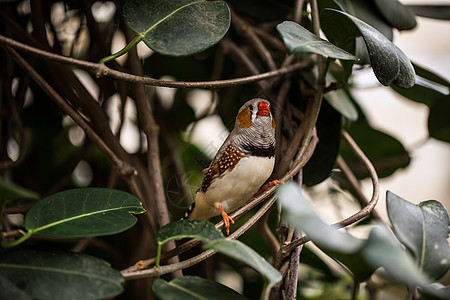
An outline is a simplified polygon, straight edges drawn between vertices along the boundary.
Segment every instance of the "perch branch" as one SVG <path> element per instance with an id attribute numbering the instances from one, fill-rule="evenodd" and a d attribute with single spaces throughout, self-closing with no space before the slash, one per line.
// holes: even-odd
<path id="1" fill-rule="evenodd" d="M 109 77 L 120 80 L 148 85 L 175 88 L 212 88 L 227 87 L 241 85 L 259 81 L 275 77 L 310 67 L 311 61 L 303 61 L 272 71 L 250 76 L 224 80 L 200 81 L 190 82 L 192 81 L 175 81 L 158 79 L 130 74 L 112 69 L 103 64 L 90 62 L 60 55 L 24 44 L 4 36 L 0 34 L 0 43 L 8 45 L 13 48 L 44 59 L 75 66 L 93 73 L 98 77 Z"/>

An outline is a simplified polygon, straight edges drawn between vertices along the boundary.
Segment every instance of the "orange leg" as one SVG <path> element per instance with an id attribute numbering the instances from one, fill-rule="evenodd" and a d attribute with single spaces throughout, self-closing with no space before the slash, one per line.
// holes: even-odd
<path id="1" fill-rule="evenodd" d="M 260 195 L 268 189 L 273 186 L 278 186 L 280 184 L 284 184 L 284 182 L 278 180 L 274 180 L 267 183 L 267 184 L 262 187 L 259 191 L 254 194 L 254 197 L 256 197 Z"/>
<path id="2" fill-rule="evenodd" d="M 221 212 L 223 219 L 224 223 L 227 233 L 228 236 L 229 234 L 230 220 L 232 224 L 234 224 L 234 220 L 229 216 L 227 214 L 221 207 L 220 204 L 216 204 L 216 208 Z"/>

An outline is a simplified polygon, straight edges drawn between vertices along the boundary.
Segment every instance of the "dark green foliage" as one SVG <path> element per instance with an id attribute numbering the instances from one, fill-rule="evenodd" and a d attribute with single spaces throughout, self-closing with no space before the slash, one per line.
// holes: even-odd
<path id="1" fill-rule="evenodd" d="M 448 259 L 450 256 L 450 247 L 447 241 L 449 232 L 449 217 L 446 209 L 440 202 L 433 200 L 424 201 L 417 205 L 412 204 L 392 193 L 388 192 L 386 197 L 388 214 L 394 231 L 397 237 L 413 256 L 417 267 L 430 278 L 437 280 L 447 273 L 450 268 L 450 262 Z"/>
<path id="2" fill-rule="evenodd" d="M 126 230 L 135 224 L 137 220 L 131 213 L 138 214 L 145 212 L 140 201 L 131 194 L 117 190 L 98 188 L 86 188 L 60 192 L 43 199 L 36 203 L 28 212 L 25 219 L 25 227 L 30 231 L 38 235 L 50 237 L 65 238 L 73 238 L 114 234 Z"/>
<path id="3" fill-rule="evenodd" d="M 229 9 L 226 3 L 222 1 L 196 1 L 192 0 L 174 1 L 163 1 L 159 0 L 149 1 L 129 0 L 125 2 L 123 9 L 123 16 L 127 23 L 138 35 L 142 35 L 142 40 L 153 50 L 162 54 L 174 56 L 184 56 L 193 54 L 204 50 L 214 45 L 224 36 L 228 29 L 230 22 L 230 14 Z"/>
<path id="4" fill-rule="evenodd" d="M 335 109 L 325 102 L 322 106 L 316 125 L 319 142 L 313 155 L 303 169 L 304 184 L 308 186 L 312 186 L 317 184 L 328 178 L 335 163 L 340 147 L 340 137 L 342 117 Z"/>
<path id="5" fill-rule="evenodd" d="M 288 184 L 280 188 L 280 199 L 286 219 L 298 229 L 304 231 L 308 236 L 319 248 L 332 257 L 342 262 L 353 274 L 356 284 L 367 279 L 377 268 L 383 267 L 389 277 L 408 286 L 420 286 L 429 293 L 433 294 L 440 299 L 445 299 L 445 292 L 429 287 L 430 283 L 425 275 L 420 273 L 418 267 L 384 226 L 375 226 L 366 240 L 360 240 L 347 233 L 339 231 L 337 227 L 326 224 L 316 214 L 297 186 L 293 184 Z M 413 224 L 406 224 L 412 220 L 420 221 L 422 217 L 409 215 L 403 211 L 409 206 L 408 212 L 416 206 L 402 202 L 388 194 L 391 198 L 392 208 L 389 213 L 395 215 L 399 213 L 400 220 L 395 220 L 394 231 L 401 242 L 407 241 L 406 247 L 420 247 L 421 259 L 423 259 L 423 251 L 429 247 L 434 247 L 440 240 L 438 248 L 443 250 L 435 250 L 435 256 L 431 253 L 430 264 L 436 263 L 440 264 L 439 270 L 432 270 L 441 276 L 449 269 L 448 261 L 442 265 L 442 257 L 448 258 L 448 252 L 450 248 L 446 240 L 448 236 L 448 215 L 442 204 L 427 202 L 421 205 L 425 216 L 431 208 L 431 214 L 435 216 L 434 221 L 432 216 L 425 218 L 426 227 L 423 222 L 418 228 Z M 422 228 L 428 232 L 433 232 L 434 236 L 424 244 L 425 239 L 421 240 L 423 232 Z M 418 240 L 404 235 L 411 235 L 411 230 L 416 231 Z M 422 260 L 418 266 L 422 266 Z"/>
<path id="6" fill-rule="evenodd" d="M 263 97 L 271 102 L 277 125 L 277 163 L 287 154 L 297 154 L 301 144 L 289 146 L 293 138 L 308 121 L 315 121 L 302 138 L 316 133 L 319 141 L 312 156 L 295 179 L 309 187 L 328 179 L 339 154 L 359 179 L 367 177 L 367 170 L 340 136 L 346 129 L 374 165 L 380 177 L 386 177 L 409 165 L 411 157 L 399 140 L 374 128 L 351 95 L 354 75 L 362 65 L 370 66 L 381 84 L 392 87 L 398 93 L 429 108 L 428 127 L 429 137 L 450 143 L 450 81 L 432 70 L 412 63 L 393 41 L 393 30 L 410 30 L 416 26 L 415 14 L 449 20 L 446 6 L 404 6 L 397 0 L 338 1 L 318 0 L 319 12 L 306 0 L 302 8 L 295 7 L 300 1 L 129 0 L 125 1 L 96 1 L 30 2 L 30 8 L 21 1 L 0 1 L 0 61 L 4 67 L 0 77 L 0 206 L 1 242 L 4 247 L 0 255 L 0 299 L 91 299 L 112 298 L 126 290 L 119 298 L 203 299 L 312 298 L 304 290 L 314 289 L 317 299 L 348 298 L 350 281 L 363 282 L 382 266 L 389 278 L 410 288 L 419 287 L 421 296 L 440 297 L 448 290 L 430 288 L 428 284 L 444 275 L 449 270 L 448 215 L 442 204 L 433 200 L 414 205 L 392 194 L 387 195 L 388 212 L 395 236 L 388 232 L 385 225 L 371 223 L 372 218 L 360 219 L 358 225 L 371 226 L 366 238 L 359 238 L 329 225 L 320 219 L 297 187 L 287 184 L 279 193 L 283 214 L 274 205 L 268 213 L 267 226 L 282 247 L 303 232 L 329 257 L 340 262 L 351 275 L 340 273 L 312 247 L 304 247 L 300 253 L 301 272 L 297 272 L 294 256 L 281 252 L 260 233 L 265 221 L 260 221 L 237 240 L 232 240 L 207 221 L 176 221 L 183 215 L 203 177 L 203 169 L 209 165 L 217 144 L 201 148 L 190 139 L 191 129 L 212 116 L 220 118 L 228 129 L 233 129 L 238 108 L 250 98 Z M 191 102 L 194 91 L 188 85 L 170 91 L 171 99 L 162 94 L 165 90 L 148 85 L 141 89 L 142 75 L 153 79 L 170 78 L 176 81 L 228 80 L 277 70 L 281 73 L 300 61 L 305 67 L 257 82 L 208 89 L 211 105 L 198 114 Z M 219 252 L 210 260 L 184 270 L 184 274 L 196 274 L 168 281 L 168 277 L 153 279 L 153 283 L 139 279 L 124 286 L 124 282 L 137 274 L 155 274 L 172 264 L 162 253 L 163 245 L 189 238 L 200 239 L 201 245 L 180 255 L 181 260 L 190 259 L 201 251 Z M 229 271 L 243 282 L 243 295 L 204 277 L 213 277 Z M 233 227 L 234 231 L 258 215 L 259 205 L 237 219 Z M 138 150 L 127 154 L 127 131 L 135 129 Z M 134 47 L 142 41 L 154 52 L 147 57 L 136 56 Z M 111 44 L 124 35 L 129 45 L 111 56 Z M 74 176 L 82 165 L 86 167 L 86 189 L 81 189 Z M 320 28 L 326 37 L 313 35 L 315 13 L 319 14 Z M 85 132 L 69 116 L 77 113 L 89 130 Z M 299 273 L 299 289 L 288 296 L 288 289 L 297 279 Z M 107 20 L 100 16 L 111 5 L 115 10 Z M 318 78 L 317 66 L 324 66 L 326 77 Z M 321 102 L 317 121 L 311 107 Z M 225 129 L 219 136 L 205 137 L 211 139 L 227 137 Z M 278 180 L 286 171 L 274 170 Z M 74 142 L 74 131 L 84 135 Z M 18 43 L 25 43 L 27 50 L 16 48 Z M 294 167 L 291 159 L 285 168 Z M 110 264 L 91 255 L 105 258 Z"/>
<path id="7" fill-rule="evenodd" d="M 123 289 L 124 279 L 118 271 L 112 269 L 108 263 L 97 258 L 82 254 L 51 251 L 50 252 L 24 248 L 26 249 L 17 249 L 7 253 L 3 253 L 0 257 L 0 274 L 9 279 L 14 284 L 7 286 L 7 293 L 11 293 L 25 297 L 17 291 L 17 287 L 32 298 L 45 299 L 92 299 L 107 298 L 121 293 Z"/>

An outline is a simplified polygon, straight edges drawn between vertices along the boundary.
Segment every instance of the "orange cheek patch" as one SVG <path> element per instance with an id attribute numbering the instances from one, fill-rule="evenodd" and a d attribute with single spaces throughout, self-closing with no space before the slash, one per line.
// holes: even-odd
<path id="1" fill-rule="evenodd" d="M 274 119 L 272 116 L 272 127 L 275 128 L 276 126 L 276 124 Z"/>
<path id="2" fill-rule="evenodd" d="M 237 119 L 238 125 L 241 127 L 247 128 L 251 127 L 252 124 L 251 119 L 251 113 L 249 109 L 245 109 L 239 113 Z"/>

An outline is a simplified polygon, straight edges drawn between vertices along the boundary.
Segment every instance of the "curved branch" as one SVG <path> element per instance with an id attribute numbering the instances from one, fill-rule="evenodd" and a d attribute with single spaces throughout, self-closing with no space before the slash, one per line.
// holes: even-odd
<path id="1" fill-rule="evenodd" d="M 375 207 L 378 201 L 379 195 L 379 187 L 378 176 L 375 169 L 370 161 L 367 157 L 352 138 L 347 132 L 343 131 L 342 136 L 358 159 L 360 159 L 366 168 L 370 176 L 372 183 L 372 194 L 371 199 L 366 206 L 359 211 L 347 218 L 335 224 L 341 227 L 345 227 L 363 219 L 371 213 Z M 290 252 L 298 246 L 307 242 L 309 239 L 306 235 L 288 244 L 283 246 L 280 252 L 283 258 L 287 257 Z"/>
<path id="2" fill-rule="evenodd" d="M 303 61 L 272 71 L 250 76 L 224 80 L 200 81 L 195 82 L 185 81 L 175 81 L 158 79 L 130 74 L 112 69 L 103 64 L 90 62 L 73 58 L 67 57 L 43 50 L 21 43 L 6 37 L 0 34 L 0 43 L 35 56 L 45 59 L 76 66 L 82 69 L 92 72 L 98 77 L 104 76 L 135 83 L 156 86 L 175 88 L 214 88 L 235 86 L 259 81 L 275 77 L 310 67 L 312 62 L 308 61 Z"/>

